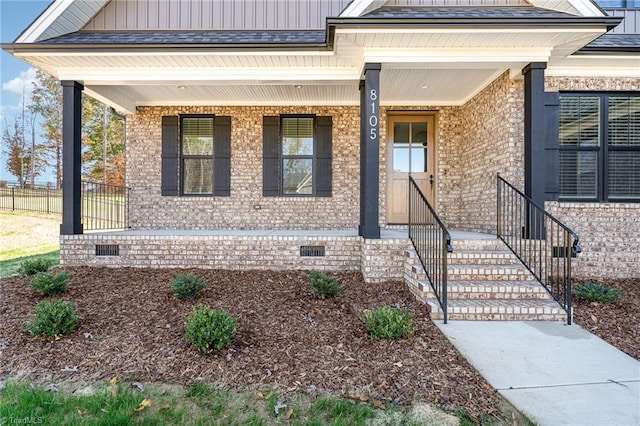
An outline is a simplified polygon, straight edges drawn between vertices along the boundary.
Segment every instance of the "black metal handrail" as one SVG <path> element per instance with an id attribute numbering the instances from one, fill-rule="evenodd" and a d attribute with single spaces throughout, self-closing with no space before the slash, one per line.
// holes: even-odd
<path id="1" fill-rule="evenodd" d="M 94 182 L 82 181 L 82 221 L 84 230 L 90 231 L 101 230 L 107 230 L 128 229 L 129 225 L 128 221 L 129 215 L 129 198 L 130 188 L 122 186 L 113 185 Z"/>
<path id="2" fill-rule="evenodd" d="M 567 313 L 567 323 L 572 324 L 572 294 L 571 285 L 572 259 L 581 252 L 578 235 L 498 174 L 497 179 L 497 235 L 545 288 L 553 298 Z"/>
<path id="3" fill-rule="evenodd" d="M 409 237 L 415 249 L 422 266 L 443 312 L 444 324 L 448 321 L 447 306 L 447 271 L 448 254 L 453 251 L 450 234 L 412 177 L 409 175 Z"/>

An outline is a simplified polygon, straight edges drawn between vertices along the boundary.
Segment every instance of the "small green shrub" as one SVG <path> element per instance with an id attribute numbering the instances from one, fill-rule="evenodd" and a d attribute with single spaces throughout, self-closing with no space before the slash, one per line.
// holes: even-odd
<path id="1" fill-rule="evenodd" d="M 174 295 L 179 299 L 196 298 L 203 289 L 207 287 L 206 282 L 202 278 L 190 273 L 186 274 L 177 274 L 174 278 L 171 284 L 171 289 Z"/>
<path id="2" fill-rule="evenodd" d="M 376 339 L 384 339 L 389 340 L 398 339 L 407 335 L 413 331 L 413 323 L 411 313 L 404 309 L 400 308 L 394 308 L 387 306 L 382 306 L 373 311 L 365 311 L 361 317 L 365 323 L 370 336 Z"/>
<path id="3" fill-rule="evenodd" d="M 622 296 L 622 292 L 614 288 L 602 284 L 590 282 L 586 282 L 575 287 L 573 291 L 573 294 L 580 298 L 590 302 L 614 303 Z"/>
<path id="4" fill-rule="evenodd" d="M 231 317 L 224 311 L 216 310 L 208 306 L 201 305 L 193 309 L 192 313 L 187 319 L 185 330 L 186 341 L 205 353 L 208 353 L 214 350 L 219 350 L 230 345 L 232 341 L 232 337 L 235 330 L 236 319 Z"/>
<path id="5" fill-rule="evenodd" d="M 76 315 L 76 304 L 71 302 L 59 301 L 42 301 L 37 304 L 33 311 L 34 315 L 30 318 L 29 322 L 23 326 L 31 335 L 45 335 L 53 337 L 70 333 L 74 330 L 79 319 L 78 315 Z"/>
<path id="6" fill-rule="evenodd" d="M 61 271 L 55 274 L 48 272 L 40 272 L 31 279 L 30 286 L 37 292 L 46 296 L 50 296 L 62 293 L 67 290 L 67 281 L 71 274 L 71 273 L 65 271 Z"/>
<path id="7" fill-rule="evenodd" d="M 342 294 L 342 287 L 335 278 L 327 276 L 325 273 L 316 270 L 312 270 L 309 275 L 312 285 L 312 290 L 315 297 L 321 299 L 339 296 Z"/>
<path id="8" fill-rule="evenodd" d="M 22 262 L 18 270 L 18 274 L 26 276 L 48 271 L 53 264 L 53 260 L 45 258 L 37 258 L 33 259 L 28 259 Z"/>

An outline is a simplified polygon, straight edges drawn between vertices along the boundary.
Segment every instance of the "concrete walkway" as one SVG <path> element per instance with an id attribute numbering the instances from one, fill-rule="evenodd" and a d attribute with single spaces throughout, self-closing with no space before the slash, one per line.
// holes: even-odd
<path id="1" fill-rule="evenodd" d="M 438 320 L 436 324 L 464 357 L 470 362 L 501 395 L 538 425 L 598 425 L 607 426 L 640 425 L 640 363 L 577 325 L 568 326 L 558 322 L 516 322 L 450 321 L 447 325 Z"/>

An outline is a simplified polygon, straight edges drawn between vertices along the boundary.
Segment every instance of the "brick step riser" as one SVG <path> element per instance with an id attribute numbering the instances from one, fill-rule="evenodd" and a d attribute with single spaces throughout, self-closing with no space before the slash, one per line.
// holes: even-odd
<path id="1" fill-rule="evenodd" d="M 454 257 L 453 256 L 448 259 L 448 265 L 467 265 L 471 266 L 482 265 L 512 265 L 519 264 L 519 262 L 516 258 L 509 256 L 504 257 L 494 256 L 487 257 L 481 258 L 476 258 Z"/>
<path id="2" fill-rule="evenodd" d="M 528 273 L 503 274 L 486 272 L 484 273 L 452 273 L 449 271 L 448 279 L 451 281 L 512 281 L 531 282 L 536 280 Z"/>
<path id="3" fill-rule="evenodd" d="M 468 314 L 448 313 L 448 320 L 461 321 L 549 321 L 566 322 L 566 314 L 485 314 Z M 431 320 L 443 320 L 442 312 L 431 314 Z"/>
<path id="4" fill-rule="evenodd" d="M 481 320 L 488 321 L 492 320 L 511 321 L 525 321 L 529 320 L 534 321 L 538 320 L 551 321 L 566 321 L 566 314 L 561 308 L 545 309 L 548 312 L 543 312 L 543 308 L 536 307 L 530 308 L 519 307 L 517 312 L 510 308 L 500 308 L 501 312 L 497 308 L 479 307 L 449 308 L 448 318 L 452 320 Z M 432 299 L 427 302 L 430 312 L 430 317 L 435 320 L 443 320 L 443 314 L 439 305 Z"/>

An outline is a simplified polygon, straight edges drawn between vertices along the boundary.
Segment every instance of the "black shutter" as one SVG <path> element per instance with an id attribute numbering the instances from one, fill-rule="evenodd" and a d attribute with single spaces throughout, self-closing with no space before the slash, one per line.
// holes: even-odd
<path id="1" fill-rule="evenodd" d="M 216 116 L 214 119 L 214 187 L 213 195 L 217 196 L 230 196 L 231 157 L 231 117 L 227 116 Z"/>
<path id="2" fill-rule="evenodd" d="M 315 174 L 316 196 L 321 197 L 332 197 L 332 116 L 318 116 L 316 119 L 316 172 Z"/>
<path id="3" fill-rule="evenodd" d="M 280 154 L 280 141 L 279 130 L 280 120 L 278 116 L 263 116 L 263 196 L 267 197 L 280 195 Z"/>
<path id="4" fill-rule="evenodd" d="M 179 196 L 179 173 L 180 151 L 178 128 L 179 118 L 176 116 L 162 116 L 162 137 L 161 192 L 162 196 Z"/>
<path id="5" fill-rule="evenodd" d="M 545 187 L 545 201 L 558 201 L 559 185 L 559 130 L 560 126 L 559 111 L 559 92 L 545 92 L 545 155 L 546 178 Z"/>

